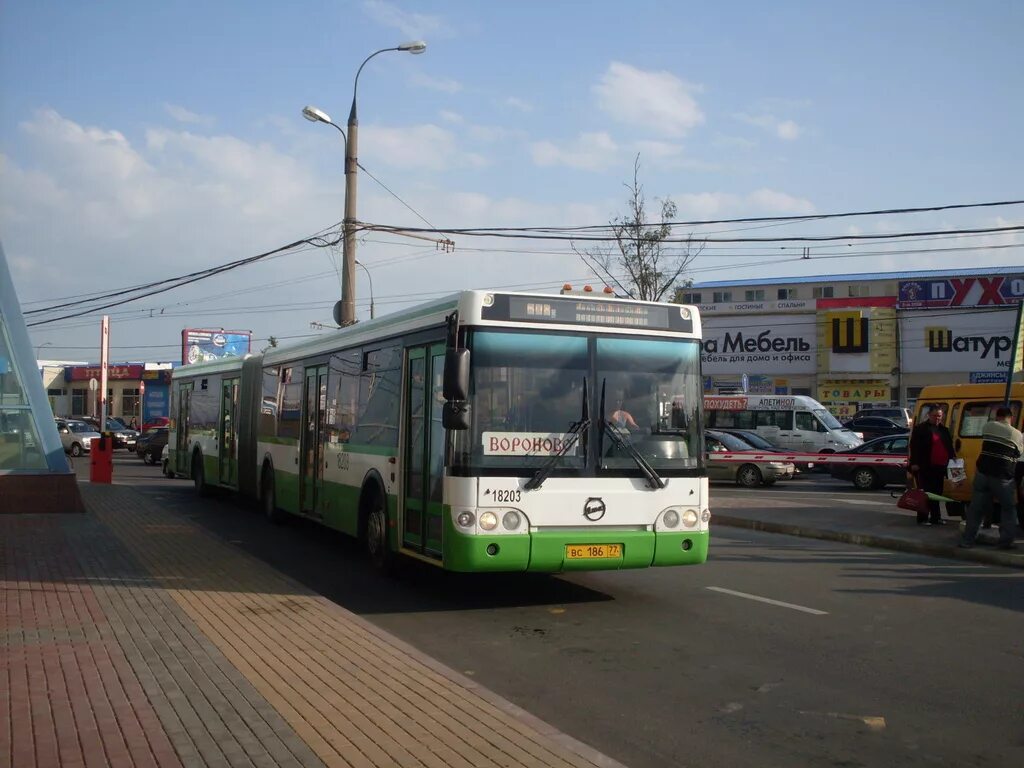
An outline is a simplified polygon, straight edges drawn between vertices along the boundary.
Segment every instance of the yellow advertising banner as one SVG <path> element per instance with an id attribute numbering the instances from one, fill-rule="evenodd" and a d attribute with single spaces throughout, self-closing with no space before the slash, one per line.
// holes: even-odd
<path id="1" fill-rule="evenodd" d="M 889 402 L 891 398 L 891 387 L 888 381 L 859 381 L 837 380 L 823 380 L 818 387 L 818 400 L 823 403 L 866 402 Z"/>
<path id="2" fill-rule="evenodd" d="M 819 311 L 817 318 L 817 361 L 819 373 L 889 374 L 896 365 L 897 355 L 897 335 L 896 310 L 891 307 L 860 307 Z"/>

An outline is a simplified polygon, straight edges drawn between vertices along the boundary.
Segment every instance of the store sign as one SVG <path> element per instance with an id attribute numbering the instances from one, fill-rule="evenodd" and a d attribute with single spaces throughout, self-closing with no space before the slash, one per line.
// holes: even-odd
<path id="1" fill-rule="evenodd" d="M 902 367 L 905 372 L 962 372 L 1009 371 L 1016 309 L 1008 307 L 1001 310 L 981 310 L 958 312 L 927 312 L 913 313 L 902 318 L 901 347 Z"/>
<path id="2" fill-rule="evenodd" d="M 896 365 L 896 310 L 891 306 L 869 306 L 856 308 L 834 308 L 818 312 L 818 370 L 835 374 L 888 374 Z"/>
<path id="3" fill-rule="evenodd" d="M 141 380 L 144 372 L 144 365 L 109 365 L 107 371 L 107 379 L 112 380 Z M 101 366 L 70 366 L 65 369 L 65 381 L 87 381 L 93 378 L 99 379 L 101 375 Z"/>
<path id="4" fill-rule="evenodd" d="M 900 281 L 899 286 L 898 306 L 902 309 L 1002 306 L 1020 303 L 1024 298 L 1024 274 L 975 277 Z"/>
<path id="5" fill-rule="evenodd" d="M 810 374 L 816 371 L 816 326 L 814 316 L 784 315 L 765 315 L 741 318 L 733 317 L 705 318 L 702 348 L 702 364 L 704 372 L 712 375 L 725 373 L 772 374 L 776 373 L 797 374 Z"/>
<path id="6" fill-rule="evenodd" d="M 818 387 L 818 400 L 823 403 L 844 402 L 889 402 L 891 398 L 891 388 L 887 381 L 860 381 L 824 380 Z"/>
<path id="7" fill-rule="evenodd" d="M 1006 383 L 1007 375 L 1007 371 L 972 371 L 969 375 L 969 382 L 973 384 L 996 383 Z"/>
<path id="8" fill-rule="evenodd" d="M 814 311 L 816 307 L 816 300 L 779 300 L 777 301 L 757 301 L 745 302 L 700 304 L 699 309 L 702 314 L 719 314 L 766 313 Z"/>

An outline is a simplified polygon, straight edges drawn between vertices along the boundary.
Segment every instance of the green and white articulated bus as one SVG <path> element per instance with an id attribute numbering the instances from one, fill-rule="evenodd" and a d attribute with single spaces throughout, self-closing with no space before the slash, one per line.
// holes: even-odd
<path id="1" fill-rule="evenodd" d="M 185 366 L 174 371 L 169 444 L 173 471 L 192 479 L 199 493 L 218 485 L 257 500 L 268 518 L 298 514 L 363 540 L 375 565 L 386 569 L 400 553 L 455 571 L 560 571 L 699 564 L 707 559 L 710 517 L 704 447 L 699 315 L 695 307 L 608 298 L 466 291 L 450 297 L 339 330 L 289 348 L 272 348 L 260 355 Z"/>

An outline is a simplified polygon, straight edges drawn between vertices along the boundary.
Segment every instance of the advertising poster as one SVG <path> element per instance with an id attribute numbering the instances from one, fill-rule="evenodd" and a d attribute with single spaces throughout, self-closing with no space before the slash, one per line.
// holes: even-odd
<path id="1" fill-rule="evenodd" d="M 816 345 L 817 335 L 814 315 L 752 315 L 748 316 L 703 317 L 702 367 L 705 374 L 747 373 L 752 376 L 756 374 L 813 374 L 816 369 Z"/>
<path id="2" fill-rule="evenodd" d="M 901 333 L 901 357 L 903 372 L 968 372 L 1009 371 L 1017 308 L 1012 306 L 1003 309 L 991 310 L 923 311 L 904 314 L 900 319 Z"/>
<path id="3" fill-rule="evenodd" d="M 202 329 L 183 329 L 182 334 L 182 364 L 184 365 L 235 356 L 241 357 L 250 352 L 251 344 L 251 331 L 233 331 Z"/>

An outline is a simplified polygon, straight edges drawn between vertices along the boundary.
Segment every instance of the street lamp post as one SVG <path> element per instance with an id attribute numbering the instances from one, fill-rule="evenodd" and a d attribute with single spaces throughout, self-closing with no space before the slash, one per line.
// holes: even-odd
<path id="1" fill-rule="evenodd" d="M 41 351 L 41 349 L 52 345 L 52 342 L 48 341 L 38 345 L 36 349 L 37 353 L 37 363 L 39 362 Z"/>
<path id="2" fill-rule="evenodd" d="M 347 125 L 348 133 L 332 122 L 327 114 L 312 106 L 305 107 L 301 113 L 309 120 L 327 123 L 337 128 L 345 140 L 345 197 L 343 231 L 342 297 L 335 309 L 335 319 L 342 327 L 356 322 L 354 293 L 356 240 L 355 233 L 357 194 L 358 145 L 357 95 L 359 77 L 364 66 L 374 57 L 384 52 L 399 51 L 420 54 L 426 50 L 426 42 L 413 40 L 395 47 L 381 49 L 367 56 L 358 69 L 354 81 L 352 102 Z"/>
<path id="3" fill-rule="evenodd" d="M 370 295 L 370 318 L 371 320 L 375 318 L 374 302 L 374 294 L 372 282 L 372 276 L 369 270 L 362 262 L 355 260 L 355 265 L 362 267 L 367 276 L 369 285 Z"/>

